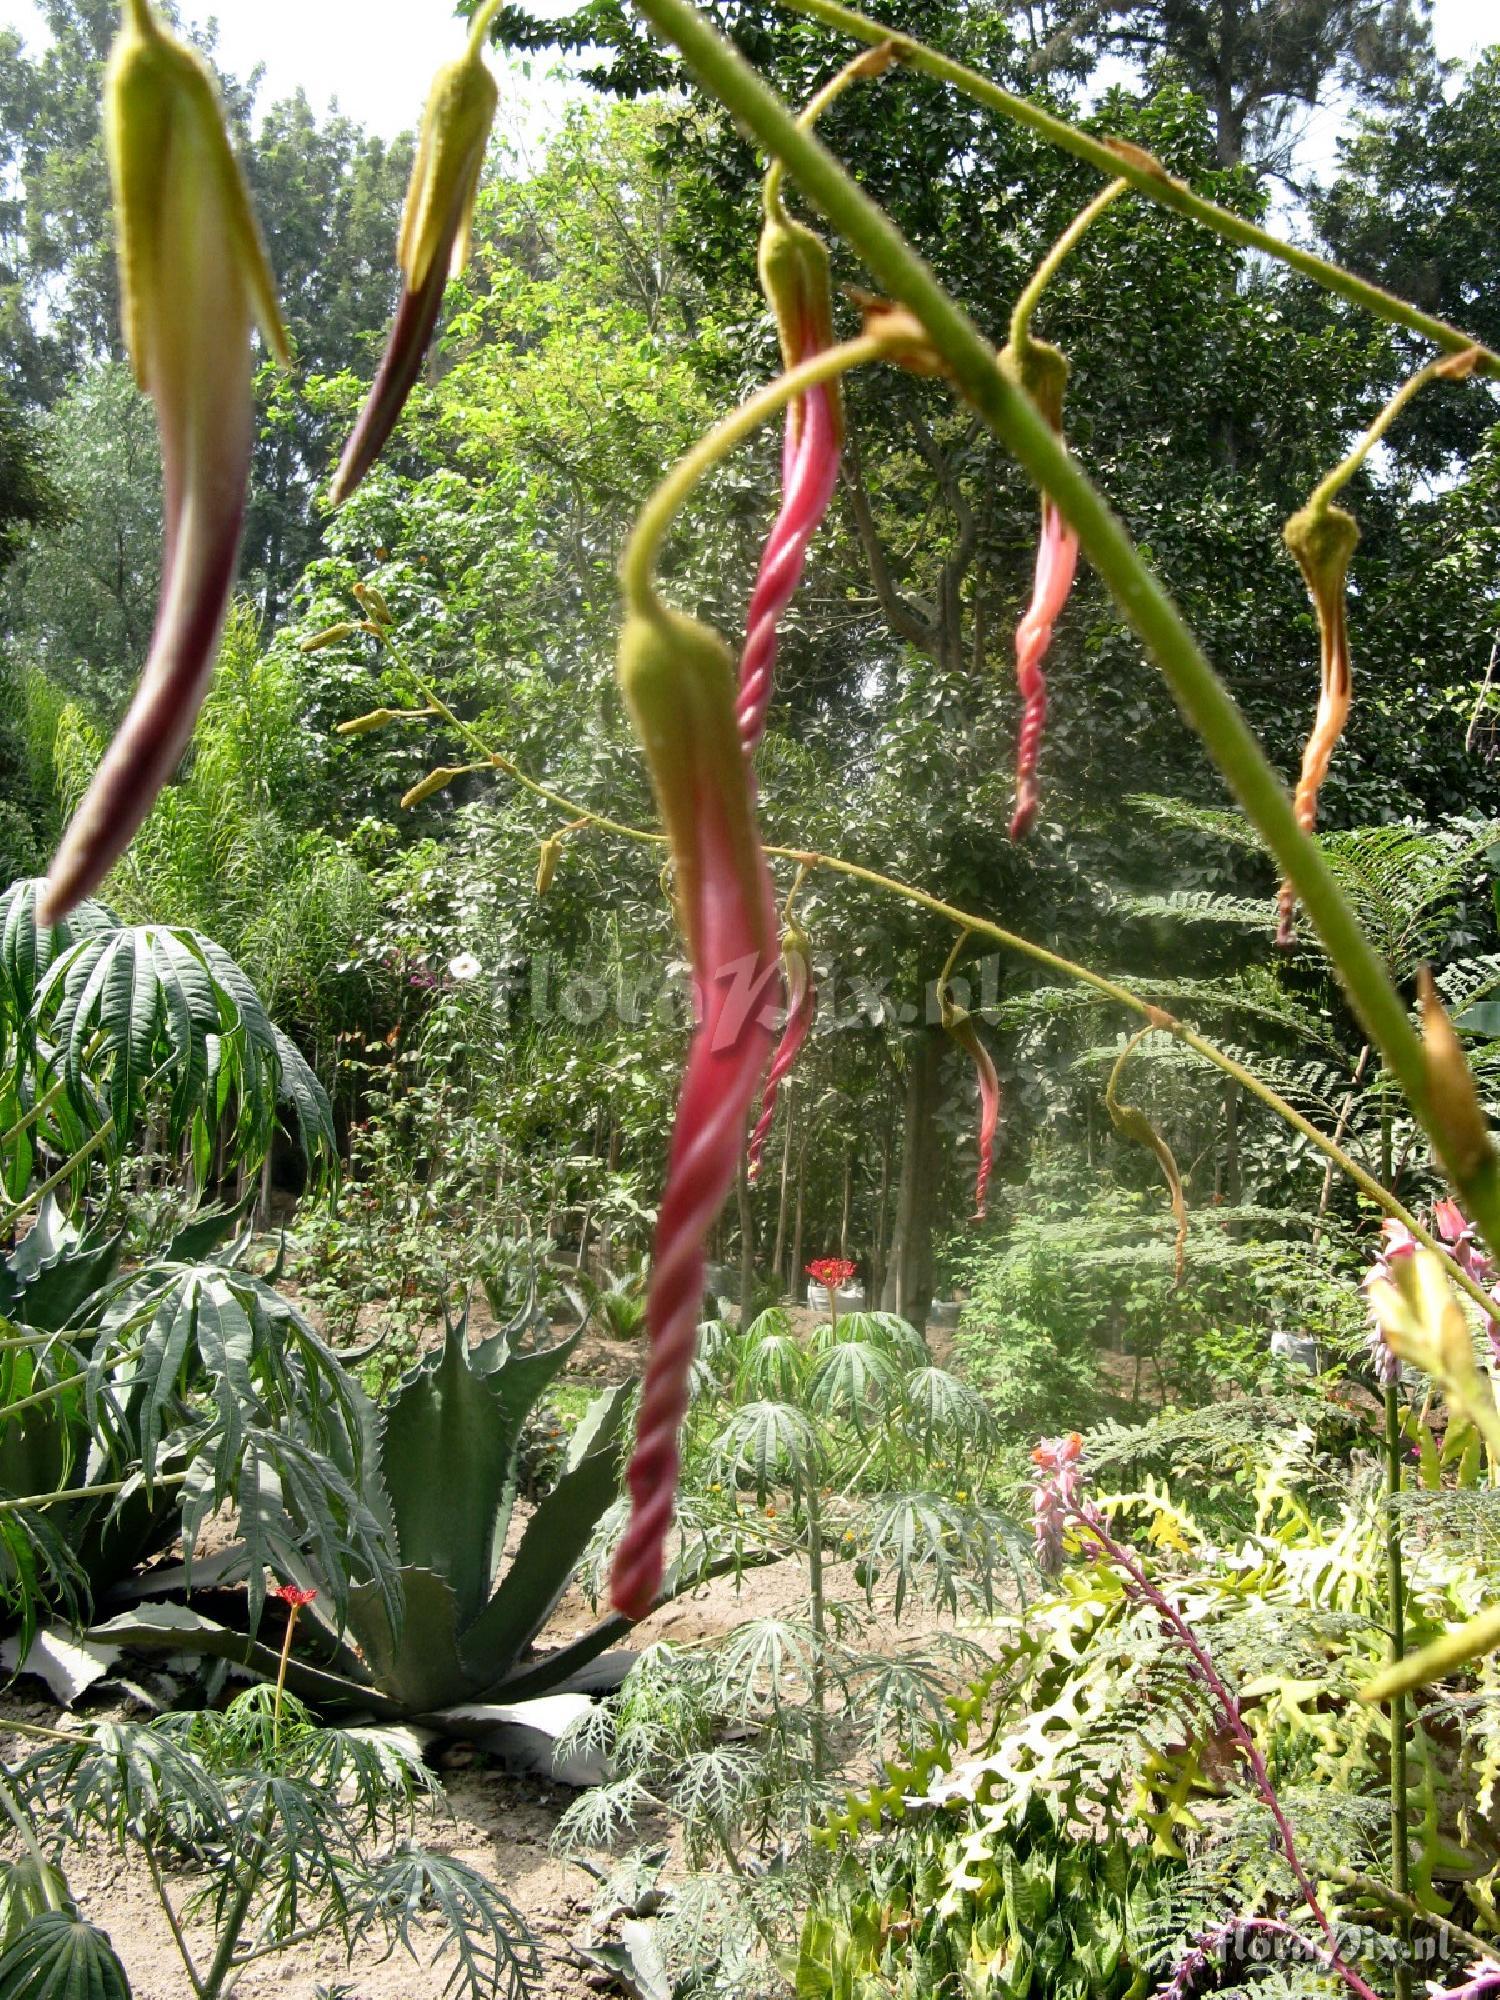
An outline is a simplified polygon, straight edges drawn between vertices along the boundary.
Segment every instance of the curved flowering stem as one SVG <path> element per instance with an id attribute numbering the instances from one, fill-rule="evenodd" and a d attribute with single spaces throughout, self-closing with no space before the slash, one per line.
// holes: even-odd
<path id="1" fill-rule="evenodd" d="M 812 134 L 805 132 L 769 86 L 688 0 L 635 0 L 639 12 L 678 47 L 702 82 L 787 171 L 864 260 L 886 295 L 911 316 L 940 367 L 1077 531 L 1083 551 L 1131 626 L 1154 656 L 1180 706 L 1298 895 L 1347 992 L 1351 1006 L 1380 1052 L 1486 1241 L 1500 1248 L 1500 1159 L 1489 1144 L 1476 1154 L 1450 1119 L 1448 1097 L 1379 954 L 1365 934 L 1318 846 L 1299 826 L 1288 795 L 1234 700 L 1209 663 L 1171 598 L 1103 497 L 1067 451 L 1031 398 L 997 366 L 993 348 L 895 226 Z M 1409 308 L 1381 315 L 1428 332 L 1450 351 L 1471 348 L 1469 339 Z M 1177 187 L 1146 155 L 1146 166 L 1104 147 L 1113 177 Z M 1327 277 L 1333 288 L 1382 310 L 1395 304 L 1374 288 Z M 1184 188 L 1172 204 L 1205 220 L 1198 200 Z M 1472 365 L 1494 373 L 1500 361 L 1486 351 Z"/>
<path id="2" fill-rule="evenodd" d="M 896 61 L 936 79 L 1090 165 L 1108 178 L 1120 177 L 1151 202 L 1195 222 L 1222 239 L 1268 256 L 1389 324 L 1404 326 L 1452 354 L 1477 345 L 1470 335 L 1379 286 L 1209 200 L 1172 175 L 1151 154 L 1133 144 L 1085 132 L 1034 101 L 1010 91 L 979 72 L 836 0 L 783 0 L 790 11 L 814 18 L 840 33 L 869 44 L 891 44 Z M 1500 376 L 1500 355 L 1480 346 L 1480 372 Z"/>
<path id="3" fill-rule="evenodd" d="M 1000 1105 L 1000 1088 L 994 1061 L 979 1035 L 970 1011 L 953 1000 L 950 983 L 959 954 L 971 934 L 967 926 L 957 937 L 937 983 L 941 1025 L 953 1041 L 967 1052 L 974 1066 L 979 1098 L 978 1153 L 973 1220 L 985 1219 Z"/>
<path id="4" fill-rule="evenodd" d="M 1121 1075 L 1131 1055 L 1158 1028 L 1154 1022 L 1149 1022 L 1126 1043 L 1112 1068 L 1105 1090 L 1105 1102 L 1113 1127 L 1122 1137 L 1146 1147 L 1155 1157 L 1167 1184 L 1176 1230 L 1174 1266 L 1174 1282 L 1179 1285 L 1183 1277 L 1189 1218 L 1180 1172 L 1170 1146 L 1140 1109 L 1122 1103 L 1118 1094 Z"/>
<path id="5" fill-rule="evenodd" d="M 817 999 L 808 940 L 793 916 L 795 901 L 809 871 L 805 864 L 799 866 L 783 910 L 782 955 L 786 1013 L 781 1039 L 772 1058 L 763 1089 L 760 1116 L 750 1138 L 747 1155 L 748 1178 L 752 1186 L 758 1181 L 764 1147 L 772 1126 L 779 1088 L 794 1065 L 811 1028 L 816 1013 Z"/>
<path id="6" fill-rule="evenodd" d="M 1294 1833 L 1271 1779 L 1264 1757 L 1244 1718 L 1237 1698 L 1222 1676 L 1206 1646 L 1165 1593 L 1150 1578 L 1133 1552 L 1116 1540 L 1092 1506 L 1075 1498 L 1068 1510 L 1072 1522 L 1098 1545 L 1109 1560 L 1123 1573 L 1132 1596 L 1149 1605 L 1191 1661 L 1198 1678 L 1220 1712 L 1224 1724 L 1245 1758 L 1256 1792 L 1275 1825 L 1278 1843 L 1307 1908 L 1324 1937 L 1327 1966 L 1359 2000 L 1379 2000 L 1373 1989 L 1342 1956 L 1334 1929 L 1301 1859 Z M 1165 1991 L 1185 1993 L 1189 1987 L 1174 1984 Z"/>
<path id="7" fill-rule="evenodd" d="M 703 478 L 737 446 L 794 400 L 851 370 L 878 361 L 896 360 L 924 345 L 921 329 L 903 315 L 887 315 L 865 333 L 812 355 L 767 384 L 713 427 L 676 463 L 640 511 L 621 559 L 620 574 L 627 601 L 636 605 L 654 597 L 653 574 L 659 550 L 679 510 Z"/>

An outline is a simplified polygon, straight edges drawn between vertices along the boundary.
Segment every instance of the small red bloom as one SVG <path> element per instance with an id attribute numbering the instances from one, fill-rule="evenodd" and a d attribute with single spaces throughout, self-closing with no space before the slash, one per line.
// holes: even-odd
<path id="1" fill-rule="evenodd" d="M 854 1276 L 857 1267 L 853 1261 L 839 1258 L 827 1258 L 813 1261 L 805 1267 L 807 1274 L 831 1293 L 836 1292 Z"/>
<path id="2" fill-rule="evenodd" d="M 275 1587 L 270 1594 L 293 1609 L 301 1609 L 312 1603 L 319 1596 L 316 1589 L 285 1583 Z"/>

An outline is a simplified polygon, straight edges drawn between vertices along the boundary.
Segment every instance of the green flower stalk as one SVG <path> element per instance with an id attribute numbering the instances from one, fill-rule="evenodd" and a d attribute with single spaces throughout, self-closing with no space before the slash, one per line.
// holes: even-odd
<path id="1" fill-rule="evenodd" d="M 332 505 L 339 506 L 353 493 L 383 451 L 415 383 L 436 329 L 448 278 L 460 272 L 468 261 L 473 213 L 489 134 L 498 100 L 497 85 L 479 53 L 494 7 L 484 7 L 477 16 L 465 56 L 439 70 L 430 91 L 398 239 L 397 256 L 404 283 L 391 333 L 372 389 L 343 454 L 329 492 Z"/>
<path id="2" fill-rule="evenodd" d="M 104 129 L 116 207 L 125 339 L 137 380 L 155 404 L 162 453 L 165 547 L 157 621 L 139 688 L 59 846 L 37 911 L 43 922 L 55 923 L 95 889 L 130 842 L 186 747 L 212 675 L 238 555 L 253 438 L 251 329 L 258 324 L 267 348 L 283 363 L 289 356 L 274 285 L 210 75 L 197 56 L 165 31 L 145 0 L 131 0 L 105 74 Z"/>

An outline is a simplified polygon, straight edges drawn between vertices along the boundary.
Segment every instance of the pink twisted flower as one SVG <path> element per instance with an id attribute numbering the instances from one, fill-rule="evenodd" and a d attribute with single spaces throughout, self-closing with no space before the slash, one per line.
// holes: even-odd
<path id="1" fill-rule="evenodd" d="M 940 1002 L 942 1025 L 950 1037 L 969 1054 L 974 1066 L 979 1097 L 978 1160 L 976 1179 L 974 1220 L 984 1220 L 987 1210 L 987 1191 L 991 1175 L 1000 1104 L 1000 1089 L 996 1068 L 968 1010 L 950 1001 L 945 990 Z"/>
<path id="2" fill-rule="evenodd" d="M 1015 806 L 1008 833 L 1012 839 L 1021 839 L 1033 825 L 1040 802 L 1038 760 L 1047 712 L 1047 684 L 1043 667 L 1055 624 L 1068 599 L 1076 571 L 1079 540 L 1050 499 L 1044 498 L 1032 600 L 1016 631 L 1016 674 L 1023 711 L 1017 746 Z"/>
<path id="3" fill-rule="evenodd" d="M 622 643 L 622 680 L 649 757 L 673 852 L 681 923 L 692 958 L 698 1019 L 686 1066 L 655 1235 L 647 1308 L 649 1350 L 627 1483 L 632 1511 L 611 1570 L 611 1602 L 622 1615 L 636 1620 L 649 1613 L 660 1587 L 680 1464 L 678 1432 L 686 1407 L 704 1285 L 706 1237 L 735 1178 L 749 1108 L 770 1052 L 771 1034 L 763 1019 L 765 990 L 776 975 L 776 920 L 770 879 L 755 826 L 751 776 L 736 739 L 729 660 L 715 636 L 673 613 L 632 622 Z"/>
<path id="4" fill-rule="evenodd" d="M 837 483 L 840 461 L 840 428 L 834 390 L 820 384 L 789 409 L 783 448 L 783 503 L 767 541 L 747 613 L 747 633 L 739 669 L 737 720 L 745 756 L 752 756 L 764 733 L 773 686 L 779 622 L 801 580 L 810 543 L 830 504 Z M 810 340 L 804 347 L 802 359 L 819 350 Z"/>
<path id="5" fill-rule="evenodd" d="M 748 1150 L 748 1177 L 752 1186 L 759 1180 L 764 1147 L 772 1126 L 780 1084 L 795 1064 L 815 1018 L 817 1000 L 805 936 L 793 926 L 789 926 L 783 939 L 782 958 L 786 1000 L 786 1016 L 780 1040 L 767 1073 L 762 1096 L 760 1116 L 750 1138 Z"/>

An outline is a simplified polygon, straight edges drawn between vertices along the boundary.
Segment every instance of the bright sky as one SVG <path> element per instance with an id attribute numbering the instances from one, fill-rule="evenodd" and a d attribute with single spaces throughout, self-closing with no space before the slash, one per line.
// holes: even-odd
<path id="1" fill-rule="evenodd" d="M 258 63 L 265 64 L 265 103 L 290 94 L 300 84 L 318 108 L 336 96 L 341 109 L 387 138 L 416 124 L 432 71 L 462 48 L 464 32 L 445 0 L 183 0 L 183 17 L 200 23 L 217 16 L 224 67 L 243 77 Z M 1500 39 L 1500 13 L 1495 0 L 1435 0 L 1433 16 L 1440 54 L 1468 59 L 1481 47 Z M 532 81 L 517 64 L 505 80 L 501 127 L 515 134 L 534 133 L 560 95 L 540 74 Z M 0 0 L 0 27 L 13 26 L 33 41 L 38 33 L 38 13 L 32 0 Z"/>

